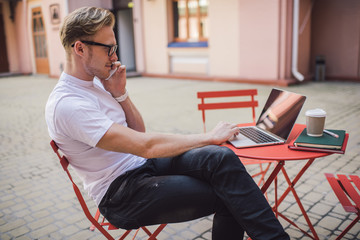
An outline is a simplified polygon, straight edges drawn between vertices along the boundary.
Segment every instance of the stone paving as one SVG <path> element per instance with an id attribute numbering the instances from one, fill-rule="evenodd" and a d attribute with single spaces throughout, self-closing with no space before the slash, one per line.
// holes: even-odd
<path id="1" fill-rule="evenodd" d="M 44 108 L 48 95 L 58 80 L 39 75 L 0 78 L 0 239 L 105 239 L 96 231 L 92 233 L 89 229 L 89 223 L 81 210 L 71 186 L 50 147 L 44 116 Z M 304 113 L 307 109 L 318 107 L 325 109 L 328 114 L 326 122 L 326 128 L 345 129 L 351 134 L 345 156 L 336 154 L 316 160 L 299 182 L 296 189 L 320 239 L 333 239 L 355 218 L 354 214 L 348 214 L 342 209 L 324 176 L 325 172 L 333 173 L 360 174 L 360 83 L 331 82 L 310 83 L 283 88 L 309 96 L 297 121 L 299 123 L 305 123 Z M 258 98 L 260 107 L 256 110 L 258 116 L 272 86 L 168 79 L 146 78 L 137 77 L 128 79 L 128 89 L 132 99 L 141 111 L 146 122 L 148 131 L 154 131 L 180 133 L 198 133 L 202 131 L 201 115 L 197 108 L 196 92 L 208 90 L 257 88 L 259 92 Z M 191 240 L 211 239 L 211 216 L 193 221 L 168 225 L 158 239 Z M 305 222 L 301 215 L 294 198 L 290 197 L 280 205 L 280 211 L 306 229 Z M 219 120 L 238 122 L 245 120 L 239 114 L 223 113 L 209 116 L 209 128 Z M 292 239 L 309 239 L 300 231 L 281 220 L 281 222 Z M 357 224 L 343 239 L 360 239 L 360 224 Z M 287 163 L 289 176 L 294 176 L 303 162 Z M 96 209 L 92 201 L 86 198 L 92 212 Z M 279 177 L 280 192 L 284 188 Z M 253 166 L 248 168 L 250 173 L 255 170 Z M 270 188 L 269 200 L 273 194 Z M 112 231 L 115 237 L 118 231 Z"/>

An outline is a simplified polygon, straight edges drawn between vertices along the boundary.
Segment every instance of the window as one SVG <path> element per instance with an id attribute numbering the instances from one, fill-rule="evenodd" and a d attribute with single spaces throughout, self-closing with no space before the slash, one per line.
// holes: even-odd
<path id="1" fill-rule="evenodd" d="M 203 42 L 208 40 L 208 4 L 209 6 L 208 0 L 173 0 L 173 6 L 174 38 L 175 42 Z"/>

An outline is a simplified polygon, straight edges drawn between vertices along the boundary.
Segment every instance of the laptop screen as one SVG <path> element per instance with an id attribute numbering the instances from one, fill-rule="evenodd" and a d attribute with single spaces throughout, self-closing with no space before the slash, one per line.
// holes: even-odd
<path id="1" fill-rule="evenodd" d="M 306 97 L 302 95 L 290 92 L 277 89 L 272 89 L 268 99 L 258 120 L 256 126 L 266 130 L 286 140 L 288 137 L 291 131 L 300 112 L 305 101 Z"/>

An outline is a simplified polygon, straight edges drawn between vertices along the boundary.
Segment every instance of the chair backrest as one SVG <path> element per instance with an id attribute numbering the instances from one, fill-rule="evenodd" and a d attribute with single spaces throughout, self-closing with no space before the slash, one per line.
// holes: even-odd
<path id="1" fill-rule="evenodd" d="M 205 110 L 225 109 L 242 108 L 252 108 L 252 114 L 253 124 L 257 123 L 256 122 L 255 113 L 255 109 L 258 105 L 258 101 L 254 99 L 257 94 L 257 89 L 247 89 L 243 90 L 235 90 L 221 91 L 217 91 L 197 92 L 197 98 L 201 99 L 201 103 L 198 106 L 198 110 L 202 110 L 202 117 L 204 126 L 204 130 L 206 133 L 205 114 Z M 217 102 L 205 103 L 206 98 L 222 98 L 222 101 Z M 239 101 L 241 100 L 233 101 L 233 97 L 249 97 L 249 100 L 245 100 Z M 231 101 L 225 101 L 226 98 L 232 97 L 232 98 Z"/>
<path id="2" fill-rule="evenodd" d="M 80 190 L 74 181 L 68 169 L 69 163 L 68 159 L 64 155 L 60 154 L 59 149 L 59 148 L 54 140 L 53 139 L 50 143 L 51 147 L 58 157 L 62 166 L 64 170 L 67 174 L 69 178 L 72 183 L 73 188 L 79 202 L 82 208 L 84 213 L 88 219 L 93 225 L 95 227 L 108 239 L 114 239 L 104 228 L 91 214 L 83 197 Z M 111 227 L 111 224 L 105 224 L 110 227 Z"/>

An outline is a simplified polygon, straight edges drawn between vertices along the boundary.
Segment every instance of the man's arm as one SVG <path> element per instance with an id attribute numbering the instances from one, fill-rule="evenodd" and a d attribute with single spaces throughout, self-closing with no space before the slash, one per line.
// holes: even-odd
<path id="1" fill-rule="evenodd" d="M 107 150 L 112 151 L 129 153 L 147 158 L 164 157 L 176 156 L 192 149 L 208 145 L 214 144 L 216 145 L 224 142 L 239 131 L 238 127 L 234 124 L 220 122 L 212 131 L 203 134 L 183 135 L 170 134 L 148 133 L 139 132 L 121 125 L 113 124 L 97 144 L 97 147 Z"/>
<path id="2" fill-rule="evenodd" d="M 116 65 L 112 67 L 119 67 L 109 80 L 100 79 L 105 89 L 112 94 L 113 97 L 116 98 L 122 96 L 126 93 L 126 66 L 120 66 L 120 62 L 116 62 Z M 135 105 L 134 105 L 131 100 L 128 96 L 125 100 L 119 103 L 122 107 L 125 113 L 127 123 L 130 128 L 140 132 L 145 132 L 145 125 L 142 117 Z"/>
<path id="3" fill-rule="evenodd" d="M 192 149 L 213 144 L 221 144 L 239 132 L 238 127 L 234 124 L 220 123 L 210 132 L 202 134 L 185 135 L 150 133 L 145 133 L 145 128 L 143 119 L 129 97 L 120 103 L 125 112 L 128 125 L 127 127 L 114 123 L 99 141 L 96 146 L 103 149 L 111 151 L 129 153 L 147 158 L 163 157 L 176 156 Z M 110 92 L 114 98 L 116 98 L 125 94 L 126 76 L 126 68 L 121 66 L 109 80 L 100 79 L 106 90 Z"/>
<path id="4" fill-rule="evenodd" d="M 126 100 L 120 103 L 125 113 L 126 119 L 126 121 L 128 125 L 128 127 L 134 130 L 141 132 L 145 132 L 145 125 L 142 117 L 140 113 L 129 97 L 127 97 Z"/>

